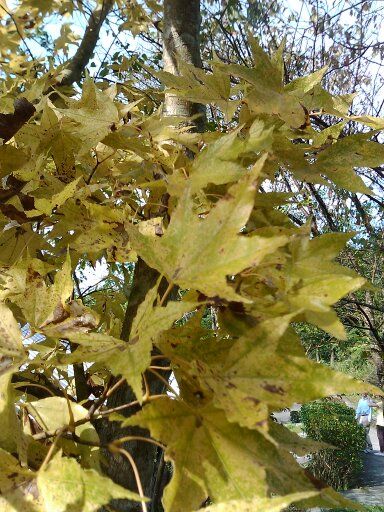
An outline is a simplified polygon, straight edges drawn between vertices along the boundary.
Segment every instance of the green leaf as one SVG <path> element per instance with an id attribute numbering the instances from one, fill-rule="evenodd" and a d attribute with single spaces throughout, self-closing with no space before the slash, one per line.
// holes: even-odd
<path id="1" fill-rule="evenodd" d="M 253 115 L 267 114 L 283 121 L 290 127 L 295 128 L 304 128 L 309 124 L 308 115 L 301 102 L 291 92 L 287 92 L 283 86 L 282 73 L 282 69 L 276 62 L 272 61 L 266 53 L 261 48 L 255 39 L 251 37 L 250 40 L 255 62 L 255 68 L 247 68 L 243 66 L 233 64 L 222 67 L 226 72 L 242 78 L 252 86 L 247 87 L 243 101 L 248 107 L 250 111 Z M 314 84 L 317 79 L 313 78 Z"/>
<path id="2" fill-rule="evenodd" d="M 371 116 L 363 115 L 365 116 L 349 116 L 349 120 L 350 119 L 354 121 L 362 123 L 370 127 L 375 130 L 380 130 L 384 129 L 384 119 L 382 118 Z"/>
<path id="3" fill-rule="evenodd" d="M 80 405 L 67 400 L 61 397 L 50 397 L 38 400 L 27 404 L 27 410 L 34 418 L 43 430 L 47 432 L 53 432 L 64 427 L 71 426 L 72 423 L 87 418 L 88 411 Z M 76 447 L 74 453 L 82 456 L 81 457 L 82 466 L 100 470 L 99 463 L 99 448 L 95 446 L 88 446 L 80 442 Z M 88 442 L 99 443 L 99 438 L 97 433 L 90 421 L 80 425 L 75 428 L 75 434 L 79 437 L 81 441 Z"/>
<path id="4" fill-rule="evenodd" d="M 134 226 L 128 228 L 132 245 L 148 265 L 165 275 L 170 283 L 175 283 L 182 287 L 197 290 L 209 296 L 218 296 L 231 300 L 247 301 L 235 292 L 226 282 L 226 276 L 235 274 L 248 267 L 256 267 L 266 255 L 273 253 L 277 248 L 287 243 L 288 237 L 279 235 L 279 230 L 271 229 L 267 234 L 248 236 L 240 234 L 248 219 L 253 207 L 255 191 L 257 187 L 256 179 L 261 171 L 265 158 L 262 158 L 256 165 L 252 172 L 237 184 L 230 187 L 227 194 L 219 200 L 211 211 L 202 220 L 194 212 L 194 203 L 188 189 L 181 198 L 171 218 L 170 224 L 163 237 L 157 238 L 143 236 Z"/>
<path id="5" fill-rule="evenodd" d="M 194 310 L 197 304 L 189 301 L 169 301 L 165 307 L 158 306 L 154 306 L 154 302 L 157 296 L 159 281 L 147 294 L 145 299 L 140 305 L 133 321 L 129 339 L 129 343 L 130 349 L 128 353 L 131 359 L 130 363 L 130 367 L 135 369 L 134 374 L 130 377 L 129 382 L 138 399 L 141 400 L 142 394 L 142 382 L 141 375 L 150 364 L 151 350 L 159 335 L 165 330 L 171 327 L 174 322 L 182 318 L 184 314 Z M 135 380 L 133 375 L 137 375 Z"/>
<path id="6" fill-rule="evenodd" d="M 34 480 L 35 475 L 26 469 L 22 468 L 17 460 L 12 455 L 0 448 L 0 507 L 2 512 L 46 512 L 41 506 L 41 504 L 36 496 L 37 492 L 36 484 Z"/>
<path id="7" fill-rule="evenodd" d="M 350 377 L 313 362 L 304 357 L 289 354 L 290 349 L 289 342 L 293 342 L 292 338 L 283 340 L 278 350 L 269 352 L 270 347 L 261 343 L 254 343 L 252 339 L 242 338 L 232 348 L 228 357 L 227 370 L 216 377 L 225 381 L 224 386 L 217 386 L 208 375 L 210 384 L 220 396 L 224 395 L 225 383 L 229 389 L 228 394 L 234 393 L 233 400 L 244 400 L 248 397 L 265 401 L 272 409 L 291 405 L 300 400 L 304 402 L 329 395 L 336 392 L 341 393 L 364 391 L 364 384 L 357 382 Z M 310 380 L 303 379 L 305 375 L 312 375 Z M 228 412 L 228 403 L 226 408 Z"/>
<path id="8" fill-rule="evenodd" d="M 187 512 L 195 509 L 209 496 L 216 503 L 237 499 L 245 500 L 265 497 L 269 486 L 275 492 L 293 492 L 298 489 L 310 489 L 311 485 L 300 468 L 294 464 L 291 455 L 280 451 L 257 432 L 241 428 L 237 425 L 228 423 L 223 413 L 208 404 L 199 406 L 166 397 L 159 399 L 144 407 L 142 411 L 125 421 L 123 425 L 139 425 L 150 430 L 152 436 L 167 445 L 165 456 L 167 460 L 172 460 L 175 466 L 173 477 L 164 494 L 164 504 L 167 512 Z"/>
<path id="9" fill-rule="evenodd" d="M 250 161 L 255 161 L 260 151 L 267 151 L 271 148 L 273 137 L 272 138 L 273 127 L 267 128 L 261 120 L 256 119 L 247 131 L 245 137 L 240 128 L 222 136 L 216 141 L 209 144 L 206 149 L 199 153 L 192 164 L 191 173 L 191 192 L 195 192 L 211 183 L 218 185 L 237 181 L 247 173 Z"/>
<path id="10" fill-rule="evenodd" d="M 53 209 L 53 208 L 62 206 L 68 199 L 73 197 L 75 191 L 76 191 L 78 184 L 82 177 L 80 177 L 75 180 L 69 183 L 63 187 L 61 191 L 55 194 L 49 199 L 39 198 L 35 199 L 35 205 L 36 209 L 42 212 L 47 215 L 50 215 Z"/>
<path id="11" fill-rule="evenodd" d="M 89 201 L 84 201 L 81 205 L 77 205 L 74 201 L 69 201 L 59 210 L 66 219 L 61 223 L 60 230 L 52 232 L 56 236 L 64 236 L 68 230 L 74 230 L 74 235 L 70 240 L 71 248 L 82 255 L 86 246 L 89 256 L 97 256 L 104 255 L 106 249 L 108 261 L 117 261 L 121 262 L 136 261 L 137 258 L 135 253 L 130 246 L 127 234 L 124 228 L 124 224 L 129 217 L 131 211 L 128 206 L 121 208 L 112 208 L 108 205 L 94 204 Z"/>
<path id="12" fill-rule="evenodd" d="M 213 62 L 214 72 L 210 74 L 179 59 L 178 60 L 178 66 L 181 76 L 176 76 L 173 74 L 165 71 L 151 72 L 157 76 L 167 87 L 167 92 L 176 94 L 180 97 L 184 97 L 196 103 L 215 103 L 225 111 L 231 90 L 230 83 L 230 78 L 228 74 L 222 72 L 218 66 Z"/>
<path id="13" fill-rule="evenodd" d="M 12 311 L 4 304 L 0 302 L 0 353 L 2 358 L 6 357 L 14 359 L 16 363 L 20 364 L 25 357 L 25 351 L 22 342 L 22 338 L 20 328 L 13 315 Z"/>
<path id="14" fill-rule="evenodd" d="M 36 250 L 43 250 L 47 249 L 47 245 L 38 234 L 30 226 L 25 225 L 21 230 L 19 226 L 11 228 L 0 233 L 0 261 L 2 265 L 10 266 L 19 261 L 21 257 L 25 257 L 28 248 L 31 254 L 35 253 Z"/>
<path id="15" fill-rule="evenodd" d="M 250 429 L 255 429 L 268 436 L 270 410 L 287 407 L 296 402 L 303 402 L 330 395 L 335 392 L 346 393 L 364 389 L 365 384 L 358 383 L 350 377 L 308 360 L 301 348 L 300 341 L 291 331 L 287 330 L 292 314 L 264 321 L 254 328 L 244 329 L 243 335 L 225 347 L 227 351 L 217 352 L 216 360 L 210 357 L 215 341 L 201 340 L 200 344 L 207 349 L 198 348 L 196 341 L 176 348 L 172 358 L 175 362 L 176 369 L 181 369 L 183 377 L 189 375 L 200 388 L 202 393 L 210 397 L 215 406 L 224 410 L 228 421 Z M 304 375 L 312 375 L 310 380 L 305 379 Z"/>
<path id="16" fill-rule="evenodd" d="M 0 146 L 0 177 L 6 176 L 24 165 L 27 161 L 27 157 L 22 150 L 13 146 L 8 144 Z"/>
<path id="17" fill-rule="evenodd" d="M 354 192 L 358 192 L 372 194 L 372 192 L 357 175 L 352 175 L 351 169 L 354 167 L 374 167 L 380 165 L 384 159 L 384 149 L 382 144 L 370 141 L 369 140 L 372 134 L 363 133 L 341 138 L 337 143 L 329 146 L 318 154 L 316 166 L 318 170 L 328 176 L 338 185 Z"/>
<path id="18" fill-rule="evenodd" d="M 329 66 L 326 66 L 321 69 L 309 75 L 302 77 L 297 78 L 285 86 L 285 90 L 291 92 L 298 93 L 304 96 L 304 94 L 312 90 L 316 85 L 320 84 Z"/>
<path id="19" fill-rule="evenodd" d="M 323 235 L 310 240 L 303 240 L 291 243 L 292 258 L 285 268 L 291 289 L 287 297 L 291 307 L 299 311 L 303 311 L 307 320 L 328 332 L 333 336 L 345 339 L 345 330 L 330 306 L 335 303 L 343 296 L 358 289 L 365 284 L 365 280 L 354 272 L 331 261 L 341 250 L 346 241 L 350 238 L 351 234 L 334 233 Z M 312 271 L 316 264 L 316 274 Z"/>
<path id="20" fill-rule="evenodd" d="M 20 423 L 16 413 L 16 406 L 15 408 L 13 389 L 11 383 L 11 373 L 0 375 L 0 420 L 1 424 L 0 435 L 0 447 L 11 452 L 16 453 L 21 450 L 22 442 L 22 432 Z M 1 358 L 0 362 L 3 362 Z"/>
<path id="21" fill-rule="evenodd" d="M 71 137 L 78 138 L 81 144 L 78 152 L 82 154 L 98 144 L 111 130 L 113 126 L 119 122 L 118 112 L 115 104 L 109 95 L 99 90 L 91 78 L 88 76 L 83 85 L 82 97 L 79 101 L 71 100 L 70 104 L 70 108 L 57 110 L 64 116 L 64 120 L 69 119 L 73 123 L 66 128 Z"/>
<path id="22" fill-rule="evenodd" d="M 246 297 L 250 297 L 253 301 L 252 311 L 259 315 L 263 313 L 267 317 L 276 317 L 286 314 L 296 314 L 296 320 L 301 321 L 305 319 L 341 339 L 345 339 L 345 331 L 332 308 L 333 304 L 346 294 L 356 290 L 365 284 L 365 280 L 358 276 L 355 272 L 332 261 L 352 235 L 347 233 L 341 234 L 333 233 L 310 239 L 303 232 L 303 236 L 296 238 L 284 249 L 275 253 L 274 257 L 267 260 L 266 264 L 260 267 L 255 275 L 243 278 L 240 289 Z M 315 267 L 317 272 L 312 272 Z"/>
<path id="23" fill-rule="evenodd" d="M 188 300 L 168 302 L 167 306 L 153 306 L 157 296 L 158 284 L 147 293 L 145 300 L 140 305 L 133 322 L 128 342 L 100 333 L 91 333 L 87 334 L 72 332 L 67 333 L 68 338 L 81 346 L 74 353 L 68 356 L 59 356 L 62 363 L 103 361 L 110 368 L 114 375 L 124 376 L 136 395 L 138 400 L 142 400 L 142 375 L 150 364 L 152 348 L 163 331 L 171 327 L 174 322 L 182 318 L 184 314 L 195 309 L 197 304 Z"/>
<path id="24" fill-rule="evenodd" d="M 14 280 L 19 283 L 19 289 L 15 291 L 10 299 L 19 306 L 23 312 L 26 319 L 33 327 L 39 329 L 53 322 L 58 322 L 65 314 L 65 302 L 71 296 L 73 288 L 71 273 L 71 262 L 68 252 L 62 269 L 57 272 L 54 284 L 48 287 L 45 282 L 45 275 L 49 271 L 46 267 L 40 260 L 26 259 L 11 269 L 11 274 Z"/>
<path id="25" fill-rule="evenodd" d="M 283 448 L 299 456 L 303 456 L 309 453 L 313 453 L 326 448 L 332 448 L 332 446 L 327 443 L 313 440 L 309 438 L 304 438 L 293 432 L 292 432 L 286 427 L 274 421 L 270 420 L 268 429 L 272 438 Z"/>
<path id="26" fill-rule="evenodd" d="M 276 498 L 257 498 L 249 501 L 243 500 L 233 500 L 223 503 L 206 507 L 206 512 L 279 512 L 286 509 L 291 504 L 300 500 L 304 500 L 311 497 L 315 496 L 319 493 L 315 491 L 291 494 L 282 497 Z"/>
<path id="27" fill-rule="evenodd" d="M 58 454 L 51 461 L 46 468 L 38 473 L 37 484 L 41 499 L 45 512 L 66 512 L 69 510 L 72 512 L 97 512 L 101 506 L 106 505 L 111 499 L 127 499 L 135 501 L 140 501 L 141 499 L 138 495 L 112 482 L 109 478 L 102 476 L 97 472 L 93 470 L 83 470 L 75 460 L 62 457 Z"/>

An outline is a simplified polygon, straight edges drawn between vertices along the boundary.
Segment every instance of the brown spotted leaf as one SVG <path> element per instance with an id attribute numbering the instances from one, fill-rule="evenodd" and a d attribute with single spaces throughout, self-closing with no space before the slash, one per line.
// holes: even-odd
<path id="1" fill-rule="evenodd" d="M 208 404 L 192 404 L 185 400 L 173 400 L 165 396 L 144 407 L 142 411 L 125 421 L 123 425 L 139 425 L 150 430 L 153 437 L 166 445 L 165 458 L 174 462 L 173 477 L 164 494 L 164 504 L 166 512 L 188 512 L 196 509 L 209 496 L 216 503 L 239 499 L 247 500 L 266 497 L 269 490 L 280 494 L 302 490 L 312 490 L 312 485 L 287 451 L 280 449 L 258 432 L 228 422 L 223 412 Z"/>
<path id="2" fill-rule="evenodd" d="M 229 188 L 227 192 L 204 217 L 195 212 L 193 198 L 188 188 L 186 190 L 173 214 L 168 228 L 162 237 L 144 236 L 135 226 L 127 226 L 132 246 L 148 265 L 156 269 L 167 277 L 168 282 L 177 284 L 182 288 L 197 290 L 210 297 L 218 296 L 229 300 L 246 301 L 227 282 L 227 276 L 236 274 L 247 267 L 257 267 L 264 258 L 288 242 L 288 237 L 280 234 L 281 230 L 272 228 L 263 231 L 260 235 L 256 232 L 253 236 L 245 236 L 242 231 L 253 209 L 255 193 L 258 187 L 258 179 L 266 158 L 262 157 L 247 176 L 238 183 Z"/>

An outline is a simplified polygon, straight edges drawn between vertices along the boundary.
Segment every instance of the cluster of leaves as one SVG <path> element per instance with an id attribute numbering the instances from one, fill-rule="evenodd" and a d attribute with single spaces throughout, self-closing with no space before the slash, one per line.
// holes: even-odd
<path id="1" fill-rule="evenodd" d="M 384 507 L 380 506 L 376 506 L 374 505 L 372 506 L 365 506 L 365 510 L 368 512 L 382 512 L 384 511 Z M 352 512 L 351 509 L 341 508 L 338 508 L 334 509 L 334 512 Z"/>
<path id="2" fill-rule="evenodd" d="M 383 80 L 380 37 L 379 33 L 383 14 L 380 3 L 375 1 L 353 3 L 346 1 L 337 2 L 305 0 L 298 5 L 283 0 L 270 3 L 255 1 L 230 0 L 223 3 L 212 1 L 202 3 L 204 16 L 202 35 L 204 56 L 208 59 L 214 55 L 224 62 L 237 63 L 253 67 L 254 61 L 247 43 L 246 27 L 259 38 L 263 47 L 273 52 L 281 40 L 285 39 L 284 83 L 328 65 L 322 84 L 329 90 L 338 94 L 356 94 L 350 112 L 369 112 L 379 116 L 383 106 L 381 99 Z M 357 194 L 347 190 L 331 189 L 320 184 L 315 186 L 284 173 L 273 183 L 274 190 L 294 193 L 295 200 L 289 209 L 290 218 L 298 225 L 304 222 L 309 215 L 313 216 L 313 232 L 315 236 L 326 231 L 350 230 L 359 233 L 354 240 L 360 244 L 358 250 L 347 250 L 343 259 L 344 264 L 360 272 L 371 281 L 375 281 L 382 275 L 383 259 L 381 246 L 383 213 L 383 169 L 381 165 L 372 169 L 362 167 L 357 170 L 369 187 L 377 193 L 376 197 L 368 192 Z M 384 383 L 382 366 L 383 348 L 382 295 L 379 288 L 353 294 L 352 301 L 337 310 L 346 326 L 351 318 L 361 337 L 369 337 L 367 344 L 373 356 L 366 368 L 356 368 L 348 363 L 348 354 L 346 354 L 344 369 L 351 369 L 354 375 L 369 375 L 371 381 L 376 371 L 379 383 Z M 321 129 L 337 129 L 335 120 L 327 115 L 311 119 Z M 342 125 L 339 137 L 364 130 L 359 124 L 351 122 Z M 222 122 L 219 114 L 212 106 L 210 123 Z M 371 260 L 368 272 L 364 272 L 362 261 Z M 378 133 L 377 140 L 382 140 Z"/>
<path id="3" fill-rule="evenodd" d="M 332 448 L 324 449 L 312 454 L 310 462 L 308 467 L 315 476 L 337 489 L 346 489 L 355 485 L 363 466 L 361 452 L 366 446 L 366 434 L 364 428 L 354 420 L 354 411 L 344 404 L 327 400 L 302 405 L 301 414 L 304 431 L 310 438 L 331 444 Z"/>
<path id="4" fill-rule="evenodd" d="M 157 74 L 169 91 L 192 101 L 216 104 L 234 127 L 229 132 L 191 133 L 175 119 L 162 118 L 157 112 L 146 118 L 141 107 L 142 98 L 131 91 L 129 103 L 117 102 L 116 95 L 126 89 L 104 88 L 87 77 L 80 97 L 51 94 L 54 74 L 45 75 L 36 81 L 24 80 L 1 94 L 5 106 L 20 94 L 37 109 L 34 117 L 0 148 L 3 203 L 0 216 L 1 314 L 0 464 L 2 468 L 0 503 L 3 510 L 35 512 L 56 510 L 93 511 L 113 498 L 141 499 L 145 508 L 144 498 L 108 482 L 100 473 L 98 452 L 100 444 L 91 420 L 101 417 L 147 428 L 154 439 L 165 447 L 165 458 L 174 465 L 172 478 L 164 493 L 163 504 L 168 512 L 197 510 L 209 495 L 213 503 L 205 510 L 280 510 L 292 502 L 305 500 L 332 506 L 345 503 L 332 489 L 316 485 L 294 461 L 291 452 L 303 454 L 319 446 L 295 436 L 269 419 L 272 411 L 298 401 L 310 400 L 333 393 L 368 389 L 352 379 L 308 360 L 290 322 L 306 321 L 341 339 L 346 333 L 331 306 L 343 296 L 361 287 L 366 280 L 333 261 L 352 235 L 333 233 L 310 239 L 310 221 L 296 228 L 285 212 L 291 194 L 268 192 L 279 168 L 311 183 L 345 186 L 354 191 L 366 190 L 365 183 L 352 172 L 355 166 L 381 163 L 382 151 L 370 132 L 341 139 L 312 129 L 309 113 L 322 111 L 347 120 L 348 98 L 329 95 L 320 85 L 324 70 L 284 86 L 281 50 L 271 59 L 251 40 L 255 68 L 212 62 L 212 74 L 181 64 L 183 77 Z M 125 311 L 104 294 L 87 306 L 74 298 L 72 272 L 85 257 L 93 263 L 103 258 L 111 265 L 143 261 L 159 276 L 137 311 L 127 342 L 120 337 Z M 126 420 L 101 406 L 117 386 L 107 387 L 113 375 L 126 379 L 143 409 Z M 104 393 L 88 409 L 77 403 L 78 398 L 68 366 L 83 364 L 106 385 Z M 149 396 L 144 372 L 157 370 L 153 347 L 168 359 L 180 389 L 171 395 Z M 208 306 L 216 309 L 219 329 L 210 332 L 200 324 Z M 384 120 L 365 117 L 355 119 L 376 130 L 384 127 Z M 128 457 L 118 438 L 106 448 Z M 45 389 L 58 396 L 37 399 L 33 387 Z M 28 324 L 34 338 L 22 339 L 19 325 Z M 169 300 L 174 285 L 185 291 L 179 300 Z M 17 378 L 19 386 L 29 382 L 28 392 L 16 392 L 12 383 Z"/>

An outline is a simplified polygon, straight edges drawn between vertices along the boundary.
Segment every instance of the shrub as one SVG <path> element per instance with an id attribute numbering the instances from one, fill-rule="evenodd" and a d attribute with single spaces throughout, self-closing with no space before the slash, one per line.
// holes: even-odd
<path id="1" fill-rule="evenodd" d="M 364 506 L 364 511 L 367 512 L 384 512 L 384 507 L 382 506 Z M 355 511 L 351 509 L 342 508 L 338 508 L 336 509 L 331 509 L 331 512 L 355 512 Z M 326 512 L 330 512 L 328 508 Z"/>
<path id="2" fill-rule="evenodd" d="M 364 505 L 364 512 L 384 512 L 384 506 L 373 505 L 371 506 Z M 342 508 L 322 509 L 324 508 L 318 509 L 316 507 L 316 510 L 321 510 L 321 512 L 356 512 L 356 508 L 355 510 L 347 508 Z M 298 508 L 294 505 L 291 505 L 286 508 L 283 512 L 307 512 L 307 509 L 303 510 L 305 509 Z"/>
<path id="3" fill-rule="evenodd" d="M 320 479 L 338 490 L 350 488 L 355 484 L 363 467 L 361 453 L 366 445 L 365 429 L 354 420 L 354 411 L 342 403 L 324 400 L 302 405 L 301 416 L 304 431 L 312 439 L 329 443 L 337 448 L 325 449 L 313 454 L 311 461 L 308 467 L 315 477 Z"/>
<path id="4" fill-rule="evenodd" d="M 300 411 L 296 411 L 294 410 L 290 412 L 290 421 L 293 423 L 300 423 L 301 421 L 301 416 Z"/>

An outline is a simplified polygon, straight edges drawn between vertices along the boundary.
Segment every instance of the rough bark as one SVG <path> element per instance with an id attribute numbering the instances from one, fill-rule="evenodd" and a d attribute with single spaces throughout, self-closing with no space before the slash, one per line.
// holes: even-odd
<path id="1" fill-rule="evenodd" d="M 200 0 L 192 0 L 188 2 L 181 0 L 164 0 L 164 70 L 174 74 L 179 74 L 177 63 L 179 59 L 197 66 L 201 67 L 201 61 L 199 45 L 200 17 Z M 158 498 L 166 481 L 163 470 L 157 471 L 157 467 L 163 464 L 162 453 L 153 445 L 149 443 L 133 441 L 125 444 L 124 448 L 129 452 L 135 461 L 141 478 L 144 494 L 158 502 Z M 136 314 L 138 306 L 142 303 L 149 289 L 154 286 L 159 276 L 155 270 L 147 266 L 140 258 L 136 266 L 133 285 L 124 321 L 121 335 L 122 339 L 128 340 L 133 320 Z M 167 94 L 165 98 L 163 116 L 184 117 L 191 128 L 199 131 L 203 129 L 205 118 L 205 106 L 197 105 L 185 100 L 181 100 L 173 95 Z M 103 469 L 108 476 L 121 485 L 132 490 L 137 491 L 136 485 L 132 470 L 127 459 L 114 455 L 106 451 L 104 455 L 105 464 Z M 105 422 L 98 427 L 99 434 L 104 444 L 127 435 L 148 436 L 148 432 L 138 428 L 121 429 L 118 424 Z M 108 407 L 114 407 L 134 401 L 136 397 L 128 386 L 123 386 L 108 399 Z M 123 512 L 135 512 L 141 510 L 141 506 L 126 500 L 118 500 L 113 502 L 114 511 Z M 151 394 L 157 394 L 163 392 L 164 384 L 158 379 L 148 374 L 147 379 Z M 136 412 L 137 408 L 128 408 L 125 413 L 128 417 Z M 150 502 L 147 504 L 148 512 L 157 512 Z M 195 120 L 191 124 L 189 117 L 197 115 Z"/>
<path id="2" fill-rule="evenodd" d="M 139 259 L 135 269 L 133 285 L 122 328 L 121 338 L 128 341 L 132 325 L 137 309 L 144 299 L 147 293 L 155 284 L 159 276 L 157 271 L 147 266 L 143 260 Z M 152 495 L 154 483 L 156 448 L 153 444 L 139 441 L 130 441 L 120 446 L 128 451 L 135 461 L 140 475 L 144 493 L 148 497 Z M 119 454 L 112 454 L 106 449 L 103 454 L 104 458 L 103 471 L 115 482 L 137 493 L 137 487 L 131 465 L 125 457 Z M 118 423 L 105 420 L 96 425 L 102 443 L 106 444 L 114 440 L 127 436 L 140 436 L 149 437 L 149 433 L 137 427 L 121 428 Z M 135 401 L 136 397 L 129 386 L 123 385 L 109 398 L 107 405 L 109 409 Z M 117 512 L 135 512 L 141 510 L 141 505 L 127 500 L 116 500 L 111 504 Z M 163 392 L 164 384 L 159 380 L 148 374 L 147 379 L 151 394 L 159 394 Z M 120 412 L 126 416 L 130 416 L 138 411 L 140 407 L 133 407 Z M 152 510 L 149 503 L 148 511 Z"/>
<path id="3" fill-rule="evenodd" d="M 184 0 L 164 0 L 163 56 L 164 70 L 175 75 L 180 75 L 178 62 L 181 61 L 202 68 L 202 63 L 200 53 L 200 46 L 199 39 L 201 19 L 200 12 L 200 0 L 192 0 L 188 2 Z M 163 111 L 163 115 L 167 117 L 173 116 L 184 117 L 196 116 L 194 124 L 197 131 L 203 131 L 205 120 L 205 106 L 200 104 L 193 103 L 169 93 L 165 95 L 165 101 Z"/>

